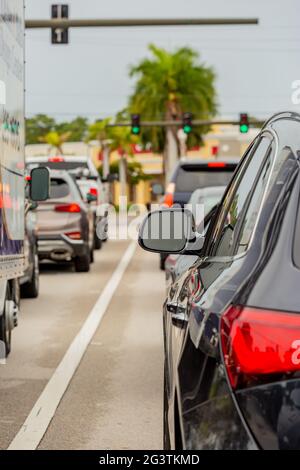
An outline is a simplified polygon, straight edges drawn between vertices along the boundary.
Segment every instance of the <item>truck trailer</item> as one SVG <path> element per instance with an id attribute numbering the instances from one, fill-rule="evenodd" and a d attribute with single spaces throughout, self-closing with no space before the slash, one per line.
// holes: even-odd
<path id="1" fill-rule="evenodd" d="M 23 273 L 25 264 L 24 253 L 25 199 L 25 130 L 24 107 L 24 38 L 25 34 L 24 11 L 24 0 L 0 0 L 0 361 L 9 354 L 11 347 L 11 332 L 18 325 L 19 307 L 19 278 Z M 39 194 L 39 188 L 47 193 L 47 174 L 36 172 L 31 178 L 30 192 L 36 200 L 43 199 L 43 196 Z"/>

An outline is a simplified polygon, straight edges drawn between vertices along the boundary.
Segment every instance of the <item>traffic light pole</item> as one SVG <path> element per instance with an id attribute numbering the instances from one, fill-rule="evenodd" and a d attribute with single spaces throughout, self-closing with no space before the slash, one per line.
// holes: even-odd
<path id="1" fill-rule="evenodd" d="M 25 21 L 26 30 L 27 29 L 60 28 L 58 29 L 73 28 L 100 27 L 130 27 L 177 26 L 217 26 L 254 25 L 258 25 L 259 21 L 258 18 L 187 18 L 179 18 L 151 19 L 143 18 L 141 19 L 53 19 L 47 20 L 39 19 L 33 20 L 29 19 Z"/>
<path id="2" fill-rule="evenodd" d="M 196 127 L 215 125 L 240 125 L 240 120 L 193 120 L 192 123 L 193 128 Z M 168 127 L 172 126 L 177 127 L 182 127 L 183 123 L 182 120 L 173 121 L 164 120 L 166 121 L 141 121 L 140 126 L 143 127 Z M 120 122 L 116 123 L 109 123 L 106 127 L 131 127 L 132 123 L 130 122 Z M 250 126 L 255 127 L 262 127 L 265 121 L 256 120 L 250 119 L 249 122 Z"/>

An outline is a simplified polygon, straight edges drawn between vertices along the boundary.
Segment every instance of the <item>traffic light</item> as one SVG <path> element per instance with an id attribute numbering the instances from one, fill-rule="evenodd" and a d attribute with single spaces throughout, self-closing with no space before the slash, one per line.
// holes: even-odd
<path id="1" fill-rule="evenodd" d="M 192 131 L 192 120 L 193 116 L 192 113 L 188 112 L 187 112 L 183 114 L 183 130 L 187 135 L 191 133 Z"/>
<path id="2" fill-rule="evenodd" d="M 52 39 L 52 44 L 68 44 L 69 42 L 69 32 L 68 28 L 52 28 L 52 35 L 51 33 Z M 51 6 L 52 19 L 68 19 L 69 17 L 69 5 L 65 4 L 56 4 Z"/>
<path id="3" fill-rule="evenodd" d="M 240 116 L 240 133 L 248 133 L 249 129 L 249 123 L 248 114 L 246 113 L 241 113 Z"/>
<path id="4" fill-rule="evenodd" d="M 131 133 L 134 135 L 139 135 L 141 130 L 140 117 L 140 115 L 138 114 L 133 114 L 131 117 Z"/>

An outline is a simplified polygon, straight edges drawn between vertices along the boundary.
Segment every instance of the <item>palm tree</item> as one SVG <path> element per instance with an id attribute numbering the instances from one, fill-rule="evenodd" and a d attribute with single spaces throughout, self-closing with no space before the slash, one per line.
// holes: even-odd
<path id="1" fill-rule="evenodd" d="M 130 76 L 137 77 L 135 89 L 129 100 L 129 112 L 141 114 L 144 119 L 157 120 L 162 118 L 169 121 L 181 119 L 183 112 L 191 112 L 197 119 L 209 119 L 214 116 L 217 110 L 215 84 L 215 74 L 212 68 L 207 66 L 199 61 L 199 56 L 197 52 L 187 47 L 181 48 L 172 53 L 150 44 L 149 49 L 153 57 L 142 60 L 137 66 L 131 67 Z M 156 150 L 164 151 L 164 156 L 169 146 L 168 159 L 164 162 L 167 166 L 166 170 L 171 171 L 168 167 L 173 166 L 178 157 L 178 149 L 177 126 L 172 126 L 166 131 L 156 128 L 150 130 L 143 130 L 144 137 L 151 142 Z M 170 148 L 175 145 L 175 159 L 170 157 Z"/>
<path id="2" fill-rule="evenodd" d="M 59 133 L 55 131 L 51 131 L 46 134 L 46 135 L 39 138 L 39 141 L 45 143 L 49 145 L 62 155 L 63 153 L 63 147 L 62 149 L 63 144 L 69 140 L 71 133 L 72 132 L 66 132 L 62 134 Z"/>
<path id="3" fill-rule="evenodd" d="M 126 127 L 116 127 L 111 129 L 111 150 L 118 150 L 120 155 L 119 166 L 120 192 L 120 196 L 123 197 L 127 196 L 127 163 L 129 158 L 134 156 L 134 144 L 138 143 L 139 139 L 138 137 L 131 134 L 131 130 Z"/>
<path id="4" fill-rule="evenodd" d="M 133 145 L 139 142 L 139 138 L 131 134 L 131 129 L 124 127 L 109 127 L 108 124 L 112 121 L 109 117 L 107 119 L 91 124 L 88 133 L 88 140 L 98 140 L 103 151 L 103 152 L 107 152 L 107 158 L 103 158 L 106 160 L 107 166 L 109 169 L 109 155 L 110 151 L 118 150 L 120 156 L 119 165 L 120 193 L 121 196 L 126 196 L 127 192 L 127 159 L 134 156 Z"/>

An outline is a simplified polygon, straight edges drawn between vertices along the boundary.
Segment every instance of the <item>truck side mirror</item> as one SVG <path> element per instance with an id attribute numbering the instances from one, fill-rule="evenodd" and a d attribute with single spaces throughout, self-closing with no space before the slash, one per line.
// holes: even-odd
<path id="1" fill-rule="evenodd" d="M 49 198 L 50 184 L 50 175 L 49 170 L 45 167 L 34 168 L 31 172 L 30 177 L 30 199 L 35 202 L 45 201 Z"/>

